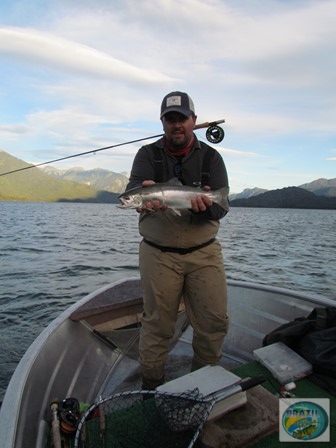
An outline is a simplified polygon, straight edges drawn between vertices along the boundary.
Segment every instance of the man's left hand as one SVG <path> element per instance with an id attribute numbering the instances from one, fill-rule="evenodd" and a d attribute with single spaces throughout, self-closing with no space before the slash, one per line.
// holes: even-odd
<path id="1" fill-rule="evenodd" d="M 194 213 L 203 212 L 209 207 L 211 206 L 213 202 L 212 199 L 205 195 L 199 194 L 196 198 L 191 200 L 191 208 Z M 202 189 L 205 191 L 209 191 L 212 189 L 208 186 L 206 186 Z"/>

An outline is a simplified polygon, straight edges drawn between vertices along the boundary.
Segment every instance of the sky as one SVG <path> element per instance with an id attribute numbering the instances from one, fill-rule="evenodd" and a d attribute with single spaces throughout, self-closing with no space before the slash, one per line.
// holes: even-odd
<path id="1" fill-rule="evenodd" d="M 336 178 L 336 0 L 18 0 L 2 0 L 0 4 L 0 149 L 24 161 L 35 164 L 161 134 L 162 126 L 159 117 L 161 101 L 168 92 L 178 90 L 187 92 L 194 100 L 198 123 L 224 119 L 225 140 L 213 146 L 221 153 L 228 171 L 231 194 L 253 187 L 272 189 L 301 185 L 320 178 Z M 102 168 L 117 172 L 130 172 L 134 156 L 141 145 L 156 140 L 152 138 L 143 142 L 133 143 L 52 164 L 54 168 L 65 169 L 76 166 L 86 169 Z M 207 142 L 204 129 L 195 132 L 200 140 Z"/>

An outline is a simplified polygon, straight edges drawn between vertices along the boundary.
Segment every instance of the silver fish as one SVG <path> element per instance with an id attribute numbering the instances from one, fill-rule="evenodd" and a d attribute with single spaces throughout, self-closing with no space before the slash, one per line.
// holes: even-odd
<path id="1" fill-rule="evenodd" d="M 218 190 L 210 191 L 205 191 L 199 188 L 180 185 L 173 185 L 169 183 L 156 183 L 147 187 L 137 187 L 129 190 L 118 196 L 120 203 L 117 207 L 128 209 L 144 208 L 147 202 L 152 202 L 158 200 L 161 204 L 175 210 L 191 209 L 191 199 L 193 199 L 200 195 L 205 195 L 212 199 L 212 201 L 218 204 L 227 211 L 229 210 L 228 196 L 229 192 L 229 187 L 224 187 Z"/>

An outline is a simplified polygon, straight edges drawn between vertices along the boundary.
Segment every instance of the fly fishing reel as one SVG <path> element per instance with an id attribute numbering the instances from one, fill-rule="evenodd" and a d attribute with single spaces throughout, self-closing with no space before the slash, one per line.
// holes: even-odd
<path id="1" fill-rule="evenodd" d="M 216 125 L 212 125 L 214 126 L 209 126 L 206 131 L 206 137 L 209 142 L 212 143 L 216 144 L 221 142 L 224 138 L 225 134 L 223 129 L 220 126 Z"/>
<path id="2" fill-rule="evenodd" d="M 196 129 L 207 128 L 206 133 L 206 137 L 209 142 L 212 143 L 216 144 L 221 142 L 224 138 L 225 134 L 223 128 L 218 125 L 225 122 L 225 120 L 223 119 L 215 121 L 198 124 L 194 127 L 195 131 Z"/>
<path id="3" fill-rule="evenodd" d="M 65 434 L 74 434 L 77 428 L 78 423 L 80 418 L 80 408 L 78 400 L 74 398 L 67 398 L 58 403 L 58 411 L 61 431 Z"/>

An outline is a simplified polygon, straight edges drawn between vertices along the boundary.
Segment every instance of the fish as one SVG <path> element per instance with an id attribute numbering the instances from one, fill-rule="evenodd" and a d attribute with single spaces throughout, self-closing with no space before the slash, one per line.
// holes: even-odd
<path id="1" fill-rule="evenodd" d="M 176 211 L 178 215 L 180 210 L 191 208 L 191 199 L 193 199 L 200 195 L 205 195 L 212 199 L 213 202 L 219 204 L 224 210 L 229 211 L 229 203 L 228 201 L 229 187 L 224 187 L 220 189 L 211 191 L 205 191 L 197 187 L 190 187 L 182 185 L 174 185 L 170 183 L 156 183 L 146 187 L 138 187 L 130 189 L 118 196 L 120 203 L 117 207 L 125 209 L 132 209 L 145 208 L 147 202 L 159 201 L 161 206 L 165 206 Z"/>
<path id="2" fill-rule="evenodd" d="M 305 438 L 306 437 L 310 438 L 311 435 L 318 429 L 318 425 L 316 421 L 314 420 L 313 419 L 312 423 L 304 427 L 295 429 L 292 434 L 294 438 L 301 439 Z"/>

